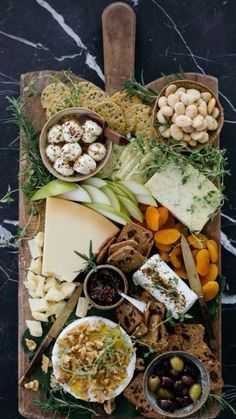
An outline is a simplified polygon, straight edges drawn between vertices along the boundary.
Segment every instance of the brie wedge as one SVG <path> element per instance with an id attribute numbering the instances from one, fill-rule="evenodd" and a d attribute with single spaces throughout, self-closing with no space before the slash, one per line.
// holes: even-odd
<path id="1" fill-rule="evenodd" d="M 197 295 L 191 290 L 181 278 L 177 276 L 175 272 L 161 259 L 160 255 L 156 254 L 151 257 L 140 269 L 133 274 L 133 282 L 145 289 L 155 298 L 166 306 L 166 308 L 172 312 L 173 317 L 177 319 L 189 310 L 197 299 Z"/>

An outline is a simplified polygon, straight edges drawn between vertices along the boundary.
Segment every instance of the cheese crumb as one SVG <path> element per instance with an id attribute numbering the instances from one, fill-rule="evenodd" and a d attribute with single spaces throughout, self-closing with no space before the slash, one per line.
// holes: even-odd
<path id="1" fill-rule="evenodd" d="M 42 359 L 42 363 L 41 370 L 46 374 L 48 373 L 48 369 L 51 365 L 51 361 L 50 360 L 47 356 L 43 354 Z"/>
<path id="2" fill-rule="evenodd" d="M 34 351 L 37 346 L 36 342 L 34 340 L 28 339 L 26 337 L 25 342 L 27 347 L 30 351 Z"/>
<path id="3" fill-rule="evenodd" d="M 29 382 L 25 384 L 24 383 L 24 387 L 27 389 L 29 389 L 35 392 L 37 392 L 39 388 L 39 384 L 38 380 L 34 380 Z"/>

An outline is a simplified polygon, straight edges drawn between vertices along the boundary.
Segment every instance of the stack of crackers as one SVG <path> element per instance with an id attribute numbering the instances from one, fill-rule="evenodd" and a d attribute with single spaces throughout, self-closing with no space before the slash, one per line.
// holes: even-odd
<path id="1" fill-rule="evenodd" d="M 114 95 L 110 96 L 93 83 L 86 81 L 73 82 L 73 86 L 59 81 L 51 83 L 42 91 L 41 98 L 41 103 L 46 113 L 47 120 L 58 111 L 72 106 L 81 107 L 91 110 L 99 114 L 103 119 L 107 121 L 109 128 L 123 135 L 130 133 L 133 135 L 142 135 L 143 138 L 148 139 L 156 138 L 156 133 L 152 121 L 152 108 L 146 105 L 142 104 L 141 100 L 136 96 L 129 97 L 125 92 L 116 92 Z"/>

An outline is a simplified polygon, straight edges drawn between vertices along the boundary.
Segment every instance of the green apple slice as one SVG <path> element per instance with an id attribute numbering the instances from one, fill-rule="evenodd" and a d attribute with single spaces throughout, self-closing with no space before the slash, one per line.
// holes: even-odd
<path id="1" fill-rule="evenodd" d="M 137 204 L 137 201 L 135 197 L 127 188 L 120 184 L 121 183 L 115 182 L 107 181 L 109 186 L 113 191 L 116 195 L 120 195 L 126 197 L 127 197 L 136 204 Z"/>
<path id="2" fill-rule="evenodd" d="M 128 211 L 131 216 L 135 219 L 141 222 L 143 221 L 143 215 L 142 213 L 136 204 L 132 203 L 134 202 L 130 200 L 130 199 L 123 196 L 118 196 L 118 197 L 121 202 L 125 207 Z"/>
<path id="3" fill-rule="evenodd" d="M 120 184 L 127 188 L 129 190 L 135 195 L 139 194 L 140 195 L 150 195 L 150 191 L 143 185 L 134 181 L 119 181 L 118 184 Z"/>
<path id="4" fill-rule="evenodd" d="M 98 203 L 103 204 L 109 206 L 112 204 L 106 194 L 99 189 L 93 186 L 87 185 L 83 185 L 83 187 L 88 193 L 93 203 Z"/>
<path id="5" fill-rule="evenodd" d="M 102 192 L 104 192 L 107 196 L 111 203 L 111 206 L 117 210 L 120 211 L 121 209 L 120 207 L 120 203 L 116 196 L 116 195 L 109 186 L 103 186 L 105 187 L 101 188 Z"/>
<path id="6" fill-rule="evenodd" d="M 84 188 L 77 185 L 77 189 L 73 191 L 64 193 L 57 196 L 60 198 L 72 201 L 81 202 L 88 202 L 86 203 L 92 202 L 92 200 L 90 196 L 86 190 Z"/>
<path id="7" fill-rule="evenodd" d="M 137 195 L 135 195 L 138 202 L 139 203 L 147 205 L 156 207 L 158 206 L 157 203 L 151 195 L 135 194 Z"/>
<path id="8" fill-rule="evenodd" d="M 89 178 L 85 181 L 81 183 L 82 187 L 83 185 L 87 185 L 95 187 L 100 189 L 101 188 L 107 185 L 107 182 L 106 182 L 102 179 L 96 177 L 92 177 L 90 178 Z"/>
<path id="9" fill-rule="evenodd" d="M 50 181 L 49 183 L 45 185 L 41 188 L 37 190 L 31 198 L 31 201 L 34 201 L 43 199 L 51 196 L 55 196 L 66 192 L 70 192 L 75 190 L 79 187 L 77 183 L 72 183 L 57 179 Z"/>
<path id="10" fill-rule="evenodd" d="M 86 203 L 85 206 L 96 211 L 100 213 L 106 217 L 119 224 L 125 225 L 126 223 L 130 221 L 130 217 L 129 217 L 125 214 L 111 207 L 107 206 L 103 204 L 97 203 Z"/>

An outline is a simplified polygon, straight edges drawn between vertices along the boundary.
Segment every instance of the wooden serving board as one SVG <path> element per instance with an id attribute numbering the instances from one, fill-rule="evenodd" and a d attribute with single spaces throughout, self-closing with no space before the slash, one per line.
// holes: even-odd
<path id="1" fill-rule="evenodd" d="M 111 5 L 105 10 L 102 17 L 104 52 L 104 64 L 106 80 L 106 91 L 111 94 L 120 89 L 123 81 L 131 76 L 134 71 L 135 23 L 135 15 L 133 11 L 127 4 L 118 2 Z M 37 130 L 41 130 L 45 122 L 45 118 L 43 110 L 41 106 L 39 96 L 28 97 L 27 86 L 37 79 L 34 88 L 40 91 L 51 82 L 53 77 L 57 76 L 63 81 L 64 77 L 60 72 L 48 70 L 28 73 L 22 75 L 20 81 L 21 95 L 21 99 L 29 118 L 33 123 Z M 27 243 L 27 240 L 22 240 L 19 249 L 19 290 L 18 295 L 19 309 L 18 332 L 18 374 L 20 378 L 28 364 L 28 359 L 24 353 L 21 344 L 21 338 L 26 328 L 25 320 L 31 318 L 31 315 L 28 302 L 28 292 L 23 284 L 31 258 Z M 44 229 L 44 219 L 45 205 L 40 203 L 40 215 L 32 217 L 29 222 L 30 217 L 28 213 L 31 206 L 26 201 L 21 191 L 19 194 L 19 218 L 20 226 L 28 225 L 27 231 L 27 235 L 30 239 L 37 231 Z M 48 418 L 54 417 L 52 413 L 44 412 L 32 405 L 32 401 L 35 396 L 34 392 L 25 389 L 19 386 L 19 411 L 23 417 L 35 419 Z M 216 78 L 193 73 L 186 73 L 188 79 L 195 80 L 207 85 L 217 94 L 218 89 L 218 83 Z M 215 219 L 206 226 L 206 233 L 220 243 L 220 214 Z M 217 342 L 217 351 L 216 356 L 221 362 L 221 314 L 219 309 L 219 316 L 214 326 Z M 27 163 L 24 157 L 23 142 L 23 135 L 21 132 L 20 149 L 20 159 L 19 172 L 23 173 Z M 168 81 L 164 76 L 150 83 L 148 86 L 155 90 L 160 90 Z M 213 406 L 211 410 L 205 415 L 200 417 L 207 419 L 215 418 L 218 414 L 218 410 L 217 406 Z M 74 80 L 81 80 L 79 76 L 73 75 Z M 24 179 L 20 176 L 20 187 Z M 39 75 L 43 77 L 38 78 Z"/>

